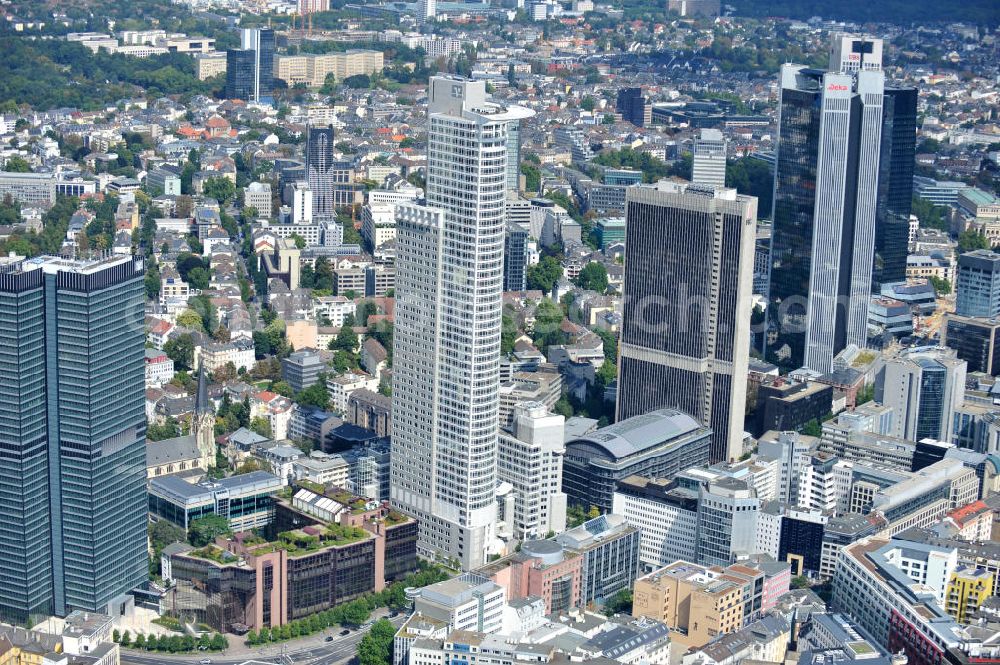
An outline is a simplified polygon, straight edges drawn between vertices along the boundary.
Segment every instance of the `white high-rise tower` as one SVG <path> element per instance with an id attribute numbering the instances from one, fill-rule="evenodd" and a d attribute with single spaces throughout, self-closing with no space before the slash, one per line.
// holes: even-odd
<path id="1" fill-rule="evenodd" d="M 725 186 L 727 147 L 727 142 L 722 132 L 716 129 L 702 129 L 699 138 L 695 139 L 693 148 L 692 183 L 721 188 Z"/>
<path id="2" fill-rule="evenodd" d="M 391 498 L 396 506 L 420 518 L 419 548 L 422 554 L 456 559 L 465 570 L 481 565 L 493 540 L 496 511 L 494 500 L 498 431 L 499 369 L 508 124 L 532 116 L 532 111 L 518 107 L 502 107 L 487 100 L 484 82 L 437 75 L 430 80 L 426 205 L 404 204 L 397 206 L 396 309 L 395 314 Z"/>

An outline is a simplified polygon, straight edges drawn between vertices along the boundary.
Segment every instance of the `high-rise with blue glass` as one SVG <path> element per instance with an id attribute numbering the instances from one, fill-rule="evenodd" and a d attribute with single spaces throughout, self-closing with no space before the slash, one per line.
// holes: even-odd
<path id="1" fill-rule="evenodd" d="M 72 260 L 44 257 L 0 265 L 0 395 L 0 530 L 0 619 L 25 624 L 42 614 L 64 615 L 75 609 L 118 613 L 132 589 L 147 580 L 144 381 L 144 267 L 142 258 L 120 256 L 90 260 Z"/>

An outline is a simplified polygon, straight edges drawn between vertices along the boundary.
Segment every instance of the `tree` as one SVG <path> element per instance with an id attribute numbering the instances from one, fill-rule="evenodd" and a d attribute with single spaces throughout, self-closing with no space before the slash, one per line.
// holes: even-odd
<path id="1" fill-rule="evenodd" d="M 365 622 L 370 617 L 370 611 L 359 603 L 349 603 L 344 608 L 342 619 L 342 623 L 355 626 L 359 626 Z"/>
<path id="2" fill-rule="evenodd" d="M 596 102 L 592 96 L 586 94 L 581 100 L 580 104 L 580 108 L 584 110 L 589 112 L 594 110 Z"/>
<path id="3" fill-rule="evenodd" d="M 541 172 L 537 166 L 528 162 L 522 162 L 520 166 L 520 171 L 525 177 L 525 191 L 530 192 L 538 192 L 541 187 Z"/>
<path id="4" fill-rule="evenodd" d="M 217 536 L 229 535 L 231 532 L 227 518 L 216 514 L 210 514 L 203 517 L 193 520 L 189 526 L 188 537 L 190 543 L 196 547 L 203 547 L 213 542 Z"/>
<path id="5" fill-rule="evenodd" d="M 178 370 L 191 370 L 194 365 L 194 344 L 192 336 L 188 332 L 167 341 L 164 345 L 164 351 L 169 358 L 174 361 L 175 365 Z"/>
<path id="6" fill-rule="evenodd" d="M 795 589 L 803 589 L 811 587 L 810 581 L 807 577 L 800 575 L 793 578 L 790 583 L 790 588 Z"/>
<path id="7" fill-rule="evenodd" d="M 131 638 L 130 631 L 126 630 L 122 634 L 119 643 L 122 647 L 129 647 L 131 643 Z"/>
<path id="8" fill-rule="evenodd" d="M 138 633 L 135 639 L 134 646 L 137 649 L 141 649 L 145 648 L 146 644 L 146 636 L 142 633 Z"/>
<path id="9" fill-rule="evenodd" d="M 217 651 L 222 651 L 228 648 L 228 642 L 224 636 L 218 633 L 216 633 L 212 636 L 210 650 Z"/>
<path id="10" fill-rule="evenodd" d="M 313 406 L 325 411 L 329 406 L 329 393 L 325 381 L 321 380 L 311 386 L 301 391 L 295 396 L 295 400 L 298 404 L 306 406 Z"/>
<path id="11" fill-rule="evenodd" d="M 166 418 L 164 424 L 150 423 L 147 427 L 147 439 L 154 442 L 179 437 L 181 434 L 179 426 L 175 418 L 171 417 Z"/>
<path id="12" fill-rule="evenodd" d="M 971 229 L 968 229 L 960 234 L 958 240 L 958 253 L 964 253 L 979 249 L 990 249 L 991 245 L 987 237 L 983 234 Z"/>
<path id="13" fill-rule="evenodd" d="M 822 436 L 822 428 L 820 423 L 816 418 L 806 423 L 800 430 L 802 434 L 815 437 L 819 437 Z"/>
<path id="14" fill-rule="evenodd" d="M 505 313 L 502 316 L 501 339 L 501 355 L 507 355 L 513 351 L 516 337 L 518 332 L 513 320 L 510 316 Z"/>
<path id="15" fill-rule="evenodd" d="M 356 352 L 358 345 L 358 338 L 352 327 L 345 322 L 338 331 L 338 335 L 329 343 L 329 350 L 342 351 L 353 354 Z"/>
<path id="16" fill-rule="evenodd" d="M 630 614 L 632 610 L 633 598 L 632 593 L 630 589 L 623 589 L 606 601 L 603 611 L 605 615 L 610 617 L 616 614 Z"/>
<path id="17" fill-rule="evenodd" d="M 159 552 L 168 545 L 177 542 L 186 542 L 187 534 L 184 529 L 164 519 L 160 519 L 150 525 L 148 529 L 150 541 L 155 554 Z"/>
<path id="18" fill-rule="evenodd" d="M 602 294 L 606 293 L 608 286 L 608 274 L 604 265 L 598 262 L 591 262 L 582 268 L 576 280 L 576 285 L 585 290 L 592 290 Z"/>
<path id="19" fill-rule="evenodd" d="M 349 76 L 344 79 L 343 83 L 353 89 L 363 89 L 371 87 L 371 76 L 364 74 L 359 74 L 357 75 Z"/>
<path id="20" fill-rule="evenodd" d="M 7 172 L 27 173 L 32 172 L 32 169 L 26 160 L 18 155 L 13 155 L 7 159 L 4 165 L 3 170 Z"/>
<path id="21" fill-rule="evenodd" d="M 941 277 L 931 275 L 928 279 L 934 289 L 937 296 L 942 296 L 950 294 L 952 290 L 951 285 L 947 280 Z"/>
<path id="22" fill-rule="evenodd" d="M 202 318 L 193 309 L 186 309 L 177 316 L 177 323 L 182 326 L 189 328 L 201 330 L 203 326 Z"/>
<path id="23" fill-rule="evenodd" d="M 939 206 L 916 196 L 912 200 L 911 213 L 917 217 L 921 228 L 947 231 L 949 227 L 948 219 L 950 212 L 948 206 Z"/>
<path id="24" fill-rule="evenodd" d="M 547 294 L 551 292 L 556 283 L 563 275 L 563 270 L 561 265 L 558 260 L 551 256 L 543 256 L 537 265 L 528 266 L 526 278 L 528 290 L 540 290 Z"/>
<path id="25" fill-rule="evenodd" d="M 224 206 L 228 203 L 233 200 L 236 194 L 236 187 L 232 180 L 224 176 L 219 176 L 207 178 L 203 184 L 203 192 L 204 196 L 214 199 Z"/>
<path id="26" fill-rule="evenodd" d="M 259 416 L 253 418 L 250 422 L 250 429 L 256 433 L 267 438 L 271 438 L 273 435 L 270 421 L 266 418 L 260 417 Z"/>
<path id="27" fill-rule="evenodd" d="M 118 629 L 114 629 L 112 635 L 112 641 L 116 643 L 120 643 L 121 637 L 120 631 Z"/>
<path id="28" fill-rule="evenodd" d="M 565 335 L 560 328 L 564 318 L 564 314 L 560 306 L 556 304 L 551 300 L 546 298 L 539 302 L 535 310 L 535 320 L 533 326 L 533 338 L 536 344 L 542 347 L 565 342 Z"/>
<path id="29" fill-rule="evenodd" d="M 391 622 L 386 619 L 381 619 L 375 622 L 369 632 L 362 639 L 358 646 L 358 659 L 359 665 L 387 665 L 391 662 L 395 628 Z"/>

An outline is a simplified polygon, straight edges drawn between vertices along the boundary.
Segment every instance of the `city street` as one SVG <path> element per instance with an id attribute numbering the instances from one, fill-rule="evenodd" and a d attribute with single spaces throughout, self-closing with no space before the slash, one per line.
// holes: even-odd
<path id="1" fill-rule="evenodd" d="M 240 665 L 256 663 L 278 665 L 311 664 L 323 665 L 349 662 L 356 654 L 357 646 L 367 631 L 357 630 L 344 637 L 337 636 L 338 629 L 331 629 L 323 633 L 282 643 L 253 648 L 245 647 L 242 643 L 222 654 L 173 655 L 154 652 L 143 652 L 126 649 L 121 650 L 121 665 L 199 665 L 201 660 L 206 658 L 211 660 L 211 665 Z M 406 619 L 405 614 L 389 619 L 398 628 Z M 330 634 L 334 639 L 330 642 L 324 641 Z M 235 643 L 237 637 L 229 636 L 230 642 Z"/>

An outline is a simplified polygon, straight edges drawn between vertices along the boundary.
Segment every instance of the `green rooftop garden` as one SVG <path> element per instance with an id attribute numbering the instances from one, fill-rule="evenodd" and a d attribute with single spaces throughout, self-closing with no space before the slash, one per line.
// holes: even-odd
<path id="1" fill-rule="evenodd" d="M 347 545 L 367 539 L 371 535 L 365 530 L 358 527 L 348 527 L 333 523 L 328 525 L 316 535 L 310 534 L 298 529 L 280 533 L 277 540 L 272 544 L 275 549 L 284 549 L 291 556 L 299 556 L 318 551 L 324 548 Z"/>
<path id="2" fill-rule="evenodd" d="M 189 552 L 190 556 L 213 561 L 217 563 L 224 564 L 232 561 L 236 559 L 232 554 L 214 545 L 206 545 L 206 546 Z"/>

